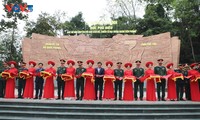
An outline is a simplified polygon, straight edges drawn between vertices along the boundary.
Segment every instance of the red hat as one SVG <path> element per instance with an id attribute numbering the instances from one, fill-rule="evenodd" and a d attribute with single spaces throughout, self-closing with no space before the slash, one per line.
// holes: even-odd
<path id="1" fill-rule="evenodd" d="M 88 63 L 94 64 L 94 61 L 92 60 L 87 60 L 87 62 L 85 63 L 90 64 Z"/>
<path id="2" fill-rule="evenodd" d="M 153 65 L 153 62 L 147 62 L 146 65 L 146 67 L 149 67 L 150 64 Z"/>
<path id="3" fill-rule="evenodd" d="M 68 66 L 71 62 L 72 65 L 75 65 L 75 62 L 72 60 L 68 60 L 67 62 Z"/>
<path id="4" fill-rule="evenodd" d="M 192 68 L 197 65 L 197 63 L 193 63 L 189 66 Z"/>
<path id="5" fill-rule="evenodd" d="M 127 63 L 124 65 L 127 69 L 128 66 L 132 67 L 132 64 L 131 63 Z"/>
<path id="6" fill-rule="evenodd" d="M 32 61 L 29 61 L 29 65 L 32 64 L 34 65 L 32 66 L 36 66 L 36 62 Z"/>
<path id="7" fill-rule="evenodd" d="M 8 64 L 11 65 L 12 64 L 16 66 L 18 64 L 14 61 L 9 61 Z"/>
<path id="8" fill-rule="evenodd" d="M 169 65 L 168 63 L 166 67 L 169 69 L 171 65 L 172 67 L 173 65 L 173 63 L 169 63 Z"/>
<path id="9" fill-rule="evenodd" d="M 113 62 L 109 61 L 107 61 L 106 64 L 107 67 L 109 63 L 112 67 L 113 66 Z"/>
<path id="10" fill-rule="evenodd" d="M 52 61 L 48 61 L 48 66 L 50 64 L 54 66 L 55 64 L 56 63 Z"/>

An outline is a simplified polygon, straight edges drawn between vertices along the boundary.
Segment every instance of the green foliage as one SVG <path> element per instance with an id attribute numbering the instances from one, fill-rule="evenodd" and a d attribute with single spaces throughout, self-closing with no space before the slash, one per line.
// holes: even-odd
<path id="1" fill-rule="evenodd" d="M 27 37 L 31 37 L 32 33 L 37 33 L 45 35 L 54 36 L 56 35 L 56 30 L 57 24 L 54 16 L 49 15 L 51 14 L 46 13 L 42 13 L 38 15 L 40 16 L 38 17 L 36 22 L 32 21 L 28 21 L 26 24 L 25 30 L 27 31 Z"/>
<path id="2" fill-rule="evenodd" d="M 3 12 L 3 19 L 1 19 L 0 24 L 0 29 L 1 35 L 2 35 L 0 39 L 1 39 L 0 43 L 1 47 L 0 46 L 1 54 L 1 59 L 5 59 L 9 61 L 10 60 L 15 60 L 17 61 L 23 58 L 22 57 L 20 46 L 17 41 L 19 39 L 17 31 L 19 21 L 24 20 L 26 20 L 28 18 L 28 14 L 25 12 L 12 12 L 14 11 L 8 12 L 8 10 L 6 9 L 4 9 L 5 15 Z M 5 6 L 7 4 L 13 3 L 14 4 L 17 3 L 23 3 L 23 0 L 14 0 L 16 1 L 10 0 L 3 0 L 3 5 Z M 5 36 L 3 35 L 8 34 Z"/>
<path id="3" fill-rule="evenodd" d="M 14 33 L 14 37 L 15 39 L 13 44 L 9 44 L 12 42 L 13 32 L 14 31 L 10 30 L 9 31 L 2 33 L 1 32 L 0 38 L 1 42 L 0 40 L 0 56 L 1 60 L 11 61 L 10 60 L 20 61 L 22 60 L 21 45 L 20 40 L 22 39 L 19 33 L 19 32 Z M 12 53 L 12 57 L 11 55 Z"/>
<path id="4" fill-rule="evenodd" d="M 200 61 L 200 48 L 199 50 L 200 42 L 199 43 L 200 35 L 200 1 L 198 0 L 142 0 L 147 2 L 148 4 L 146 8 L 145 14 L 143 19 L 140 19 L 136 28 L 137 30 L 137 34 L 142 34 L 146 36 L 160 33 L 170 31 L 172 36 L 178 36 L 181 40 L 181 47 L 180 62 L 183 63 L 190 63 Z M 160 7 L 156 6 L 159 5 Z"/>
<path id="5" fill-rule="evenodd" d="M 80 30 L 89 30 L 89 26 L 87 24 L 84 20 L 83 17 L 83 15 L 80 11 L 78 14 L 73 17 L 72 17 L 70 21 L 65 21 L 63 26 L 64 34 L 65 36 L 67 33 L 67 31 Z"/>
<path id="6" fill-rule="evenodd" d="M 136 30 L 137 30 L 136 34 L 143 34 L 145 36 L 153 35 L 161 33 L 170 31 L 172 27 L 172 23 L 168 18 L 164 9 L 161 4 L 150 4 L 146 6 L 144 18 L 142 19 L 138 19 L 138 22 L 136 26 Z"/>
<path id="7" fill-rule="evenodd" d="M 46 35 L 52 36 L 56 36 L 58 33 L 59 35 L 58 31 L 63 31 L 63 34 L 66 35 L 67 33 L 67 31 L 78 30 L 89 30 L 89 27 L 84 20 L 81 12 L 79 12 L 76 16 L 72 17 L 70 21 L 67 21 L 65 18 L 65 13 L 59 11 L 51 15 L 47 13 L 43 13 L 39 14 L 39 16 L 36 21 L 37 22 L 32 21 L 28 21 L 26 24 L 25 30 L 27 31 L 27 37 L 31 37 L 32 33 L 36 33 Z"/>

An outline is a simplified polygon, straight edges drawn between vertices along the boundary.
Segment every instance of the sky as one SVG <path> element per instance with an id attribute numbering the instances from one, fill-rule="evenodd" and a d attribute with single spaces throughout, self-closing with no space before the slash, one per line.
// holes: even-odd
<path id="1" fill-rule="evenodd" d="M 56 11 L 60 10 L 66 12 L 68 17 L 72 17 L 78 14 L 78 12 L 82 12 L 84 20 L 89 23 L 91 22 L 95 22 L 99 20 L 100 16 L 101 16 L 106 13 L 109 19 L 109 15 L 105 9 L 107 4 L 106 0 L 24 0 L 24 2 L 26 2 L 31 5 L 33 5 L 33 12 L 29 14 L 29 18 L 32 19 L 33 19 L 37 18 L 38 14 L 42 12 L 40 11 L 46 12 L 52 14 Z"/>
<path id="2" fill-rule="evenodd" d="M 52 14 L 56 11 L 60 10 L 65 12 L 68 19 L 78 14 L 78 12 L 82 12 L 84 20 L 90 25 L 99 21 L 100 21 L 100 17 L 104 15 L 105 17 L 105 21 L 110 21 L 110 15 L 106 9 L 107 9 L 107 0 L 23 0 L 29 5 L 33 5 L 33 12 L 29 13 L 29 20 L 36 20 L 38 16 L 41 12 L 46 12 Z M 137 15 L 138 15 L 141 17 L 143 16 L 144 12 L 145 11 L 139 11 Z M 3 0 L 0 0 L 0 10 L 3 10 L 2 1 Z M 2 12 L 0 12 L 0 20 L 2 17 Z M 25 26 L 23 25 L 25 24 L 21 23 L 20 27 Z"/>

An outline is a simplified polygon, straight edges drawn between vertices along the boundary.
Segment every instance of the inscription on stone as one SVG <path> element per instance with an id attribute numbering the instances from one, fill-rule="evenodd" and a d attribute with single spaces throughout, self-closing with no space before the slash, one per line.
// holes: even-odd
<path id="1" fill-rule="evenodd" d="M 59 59 L 63 58 L 67 60 L 71 59 L 76 61 L 80 60 L 84 61 L 84 66 L 87 67 L 85 62 L 89 59 L 93 59 L 96 63 L 100 60 L 105 68 L 105 62 L 109 60 L 114 62 L 114 69 L 116 66 L 116 62 L 120 61 L 123 63 L 129 62 L 133 63 L 137 60 L 141 60 L 144 67 L 146 61 L 153 61 L 157 65 L 157 58 L 163 58 L 165 66 L 169 62 L 174 62 L 175 66 L 179 63 L 180 45 L 180 40 L 176 37 L 171 37 L 169 32 L 166 33 L 164 33 L 147 37 L 143 37 L 142 35 L 123 35 L 119 34 L 110 38 L 90 38 L 84 35 L 74 36 L 53 37 L 37 34 L 32 34 L 32 39 L 24 38 L 22 45 L 23 58 L 27 63 L 29 60 L 33 60 L 37 62 L 43 62 L 46 67 L 48 60 L 52 60 L 56 62 L 56 67 L 60 65 Z"/>

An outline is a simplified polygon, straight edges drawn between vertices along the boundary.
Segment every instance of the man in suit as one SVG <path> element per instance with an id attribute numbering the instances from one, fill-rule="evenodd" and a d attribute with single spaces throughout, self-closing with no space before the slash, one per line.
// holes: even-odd
<path id="1" fill-rule="evenodd" d="M 82 100 L 84 93 L 84 77 L 82 77 L 82 73 L 86 72 L 86 69 L 82 66 L 83 62 L 81 61 L 77 61 L 79 67 L 77 68 L 76 69 L 76 74 L 75 72 L 76 80 L 76 98 L 77 96 L 76 100 Z M 81 95 L 79 94 L 79 90 L 81 90 Z"/>
<path id="2" fill-rule="evenodd" d="M 115 84 L 115 99 L 113 100 L 117 100 L 117 94 L 119 88 L 119 100 L 122 100 L 122 87 L 124 74 L 124 70 L 122 69 L 121 68 L 122 62 L 117 62 L 117 69 L 114 70 L 114 76 L 116 77 Z"/>
<path id="3" fill-rule="evenodd" d="M 161 101 L 166 101 L 165 98 L 165 92 L 166 80 L 165 79 L 161 79 L 161 82 L 157 82 L 157 93 L 158 101 L 163 100 Z M 165 76 L 167 73 L 166 69 L 163 65 L 163 59 L 159 59 L 157 60 L 158 62 L 158 67 L 157 65 L 154 69 L 154 73 L 161 76 Z M 162 100 L 160 97 L 160 89 L 162 93 Z"/>
<path id="4" fill-rule="evenodd" d="M 144 74 L 144 70 L 145 69 L 141 68 L 141 62 L 142 61 L 138 60 L 134 63 L 136 63 L 136 66 L 133 70 L 133 74 L 136 78 L 136 82 L 134 84 L 134 97 L 136 101 L 138 100 L 137 91 L 138 93 L 138 89 L 139 87 L 140 99 L 142 102 L 143 98 L 143 90 L 144 82 L 141 82 L 140 79 Z"/>
<path id="5" fill-rule="evenodd" d="M 102 63 L 100 62 L 97 63 L 98 67 L 96 68 L 95 69 L 95 100 L 98 100 L 98 97 L 100 101 L 101 99 L 102 101 L 102 97 L 103 83 L 103 78 L 105 71 L 103 67 L 102 69 Z M 98 88 L 99 90 L 99 98 L 98 96 L 97 98 L 98 94 L 97 96 Z"/>
<path id="6" fill-rule="evenodd" d="M 55 100 L 57 100 L 61 99 L 62 96 L 62 101 L 63 99 L 64 101 L 64 96 L 65 82 L 66 81 L 62 80 L 61 75 L 66 73 L 66 71 L 67 67 L 65 67 L 65 63 L 66 61 L 64 59 L 60 59 L 60 61 L 61 65 L 57 68 L 57 76 L 58 74 L 57 79 L 57 84 L 58 92 L 57 90 L 58 94 L 58 98 Z M 61 96 L 61 91 L 62 91 L 62 95 Z"/>
<path id="7" fill-rule="evenodd" d="M 43 64 L 44 63 L 38 63 L 38 68 L 36 70 L 35 87 L 35 98 L 33 99 L 39 99 L 37 98 L 41 99 L 43 92 L 43 88 L 44 80 L 42 76 L 40 75 L 41 71 L 44 71 Z M 38 96 L 39 93 L 39 98 Z"/>
<path id="8" fill-rule="evenodd" d="M 18 81 L 18 98 L 24 98 L 22 97 L 24 92 L 26 81 L 24 78 L 17 77 Z M 20 67 L 18 71 L 20 72 L 18 73 L 28 71 L 28 69 L 26 67 L 26 63 L 22 61 L 20 63 Z"/>
<path id="9" fill-rule="evenodd" d="M 178 100 L 183 101 L 184 101 L 183 97 L 184 89 L 184 83 L 185 83 L 187 78 L 184 78 L 184 80 L 180 79 L 182 78 L 177 78 L 176 81 L 176 87 L 177 101 L 180 101 Z M 187 76 L 188 73 L 186 73 L 188 72 L 183 70 L 183 66 L 184 65 L 180 64 L 178 65 L 178 69 L 174 70 L 175 72 L 183 74 L 183 76 Z"/>
<path id="10" fill-rule="evenodd" d="M 184 85 L 183 85 L 185 89 L 185 94 L 186 100 L 191 100 L 191 96 L 190 85 L 190 79 L 185 77 L 183 83 L 184 81 Z M 188 64 L 184 64 L 183 66 L 182 64 L 181 70 L 182 68 L 182 72 L 184 76 L 188 76 L 188 71 L 190 70 L 190 66 Z"/>

